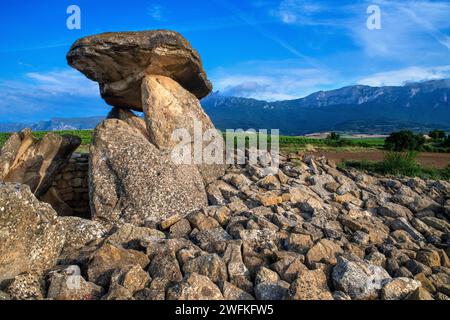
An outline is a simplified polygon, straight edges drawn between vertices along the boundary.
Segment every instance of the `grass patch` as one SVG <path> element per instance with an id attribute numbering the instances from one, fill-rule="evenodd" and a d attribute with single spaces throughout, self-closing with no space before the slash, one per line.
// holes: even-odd
<path id="1" fill-rule="evenodd" d="M 344 161 L 338 166 L 344 169 L 353 168 L 371 173 L 375 173 L 383 175 L 405 176 L 412 177 L 418 177 L 428 179 L 437 179 L 450 180 L 450 164 L 444 169 L 438 169 L 421 166 L 416 160 L 417 153 L 413 152 L 387 152 L 385 155 L 384 160 L 379 162 L 363 160 L 361 161 Z"/>
<path id="2" fill-rule="evenodd" d="M 82 141 L 80 146 L 77 151 L 84 153 L 88 152 L 89 148 L 89 144 L 91 144 L 92 140 L 92 136 L 93 130 L 66 130 L 64 131 L 52 131 L 53 133 L 61 135 L 73 135 L 79 137 Z M 0 133 L 0 149 L 11 135 L 11 133 Z M 45 134 L 50 133 L 47 131 L 37 131 L 32 133 L 36 139 L 41 140 Z"/>

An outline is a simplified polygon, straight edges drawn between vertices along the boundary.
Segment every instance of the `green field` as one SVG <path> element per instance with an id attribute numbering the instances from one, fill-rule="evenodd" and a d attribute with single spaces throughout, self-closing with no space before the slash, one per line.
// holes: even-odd
<path id="1" fill-rule="evenodd" d="M 310 149 L 312 147 L 322 150 L 324 149 L 335 150 L 372 149 L 382 149 L 384 142 L 384 138 L 363 138 L 359 139 L 355 138 L 342 139 L 338 141 L 335 141 L 327 139 L 321 139 L 302 137 L 284 136 L 280 136 L 280 150 L 286 152 L 296 152 L 300 150 Z M 92 140 L 92 130 L 76 130 L 74 131 L 55 131 L 54 133 L 63 135 L 68 134 L 77 136 L 82 139 L 82 150 L 86 150 L 86 146 L 90 144 Z M 0 145 L 1 147 L 10 135 L 9 133 L 0 133 Z M 37 139 L 41 139 L 47 132 L 33 132 L 33 134 Z M 268 140 L 270 141 L 270 136 Z"/>
<path id="2" fill-rule="evenodd" d="M 294 153 L 301 151 L 312 152 L 318 151 L 345 152 L 352 154 L 361 153 L 365 154 L 366 151 L 371 151 L 382 152 L 385 141 L 385 138 L 341 138 L 337 140 L 312 138 L 308 137 L 280 136 L 280 149 L 283 154 Z M 400 174 L 436 178 L 449 179 L 450 175 L 450 166 L 444 169 L 436 169 L 421 166 L 412 159 L 404 161 L 399 157 L 393 165 L 386 161 L 376 162 L 366 160 L 360 161 L 344 161 L 339 165 L 344 168 L 352 167 L 360 170 L 383 174 Z M 89 146 L 92 141 L 92 130 L 77 130 L 73 131 L 55 131 L 55 133 L 62 135 L 68 134 L 77 136 L 81 138 L 82 144 L 77 151 L 84 153 L 89 152 Z M 0 148 L 11 134 L 7 133 L 0 133 Z M 36 139 L 41 139 L 47 132 L 32 132 Z M 245 138 L 247 142 L 250 136 L 242 134 L 236 134 L 235 138 Z M 270 136 L 267 136 L 268 145 L 270 148 Z M 440 155 L 436 155 L 441 160 L 445 159 Z"/>
<path id="3" fill-rule="evenodd" d="M 82 141 L 82 145 L 79 150 L 84 152 L 88 149 L 85 147 L 87 146 L 91 143 L 92 139 L 92 130 L 67 130 L 65 131 L 54 131 L 52 132 L 57 134 L 64 135 L 72 135 L 80 137 Z M 4 144 L 11 134 L 12 133 L 0 133 L 0 148 Z M 33 132 L 33 136 L 37 139 L 42 139 L 43 136 L 49 132 L 43 131 L 35 131 L 37 132 Z"/>

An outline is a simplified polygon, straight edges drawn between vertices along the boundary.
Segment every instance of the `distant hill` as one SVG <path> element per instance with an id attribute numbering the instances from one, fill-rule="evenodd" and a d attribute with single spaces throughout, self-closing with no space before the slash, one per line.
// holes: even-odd
<path id="1" fill-rule="evenodd" d="M 88 117 L 86 118 L 55 118 L 48 121 L 43 121 L 36 123 L 0 123 L 0 132 L 16 132 L 21 130 L 25 128 L 30 128 L 34 131 L 49 131 L 72 130 L 86 130 L 95 128 L 96 125 L 104 119 L 104 117 Z"/>
<path id="2" fill-rule="evenodd" d="M 271 102 L 252 99 L 221 96 L 220 92 L 212 94 L 202 101 L 202 105 L 218 128 L 222 129 L 229 128 L 255 129 L 264 128 L 279 128 L 284 135 L 300 135 L 312 132 L 328 131 L 332 130 L 367 133 L 386 133 L 401 129 L 412 129 L 416 131 L 424 131 L 435 128 L 450 129 L 450 80 L 437 80 L 418 83 L 413 83 L 398 87 L 374 87 L 357 85 L 330 91 L 322 91 L 314 93 L 304 98 L 294 100 Z"/>
<path id="3" fill-rule="evenodd" d="M 450 131 L 450 79 L 407 84 L 403 86 L 372 87 L 359 85 L 346 87 L 335 90 L 317 92 L 300 99 L 272 102 L 253 99 L 225 96 L 217 92 L 210 95 L 202 100 L 202 106 L 219 129 L 279 129 L 283 135 L 301 135 L 314 132 L 333 131 L 341 131 L 351 133 L 364 133 L 383 134 L 404 129 L 426 132 L 436 128 Z M 84 129 L 93 129 L 103 118 L 98 116 L 89 118 L 55 119 L 34 124 L 0 124 L 0 131 L 5 132 L 17 131 L 25 127 L 40 131 Z"/>

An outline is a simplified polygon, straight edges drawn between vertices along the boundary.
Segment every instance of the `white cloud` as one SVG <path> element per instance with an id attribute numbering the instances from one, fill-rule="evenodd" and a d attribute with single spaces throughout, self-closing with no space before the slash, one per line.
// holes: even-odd
<path id="1" fill-rule="evenodd" d="M 214 88 L 226 95 L 252 98 L 270 101 L 293 99 L 299 98 L 328 86 L 329 88 L 336 80 L 336 75 L 330 71 L 316 68 L 312 68 L 301 66 L 298 61 L 290 60 L 282 61 L 256 61 L 244 63 L 227 70 L 227 71 L 220 69 L 213 72 L 212 76 Z"/>
<path id="2" fill-rule="evenodd" d="M 161 5 L 157 4 L 152 4 L 148 9 L 148 13 L 154 20 L 158 21 L 162 21 L 164 20 L 163 13 L 163 8 Z"/>
<path id="3" fill-rule="evenodd" d="M 428 80 L 434 80 L 439 79 L 450 78 L 450 64 L 445 66 L 431 67 L 427 68 L 423 67 L 411 67 L 403 69 L 385 72 L 382 72 L 371 75 L 358 81 L 358 84 L 373 86 L 398 86 L 403 85 L 407 82 L 416 82 Z"/>
<path id="4" fill-rule="evenodd" d="M 0 101 L 0 119 L 7 119 L 18 121 L 29 119 L 48 119 L 48 114 L 60 116 L 70 116 L 83 114 L 83 110 L 89 115 L 92 110 L 97 111 L 104 107 L 104 103 L 99 103 L 100 99 L 99 89 L 96 83 L 91 81 L 77 71 L 68 69 L 45 72 L 33 72 L 25 74 L 20 80 L 0 80 L 0 95 L 2 98 Z"/>
<path id="5" fill-rule="evenodd" d="M 355 15 L 354 19 L 349 23 L 351 35 L 355 40 L 365 51 L 368 56 L 375 57 L 382 57 L 401 60 L 412 60 L 417 61 L 424 58 L 430 54 L 436 54 L 440 52 L 447 55 L 449 47 L 444 45 L 447 37 L 443 30 L 450 28 L 450 19 L 447 18 L 450 11 L 450 3 L 438 1 L 418 1 L 378 0 L 373 2 L 379 5 L 381 9 L 382 30 L 369 30 L 363 27 L 363 23 L 367 16 L 361 16 Z M 363 10 L 355 7 L 358 11 Z"/>
<path id="6" fill-rule="evenodd" d="M 320 25 L 338 28 L 347 34 L 359 46 L 363 49 L 365 54 L 370 57 L 380 57 L 400 60 L 405 59 L 416 60 L 444 49 L 450 50 L 450 38 L 446 33 L 450 27 L 449 13 L 450 9 L 450 2 L 444 1 L 419 0 L 415 1 L 393 0 L 366 0 L 355 2 L 347 1 L 334 6 L 329 6 L 320 1 L 304 0 L 283 0 L 276 9 L 270 10 L 271 15 L 277 17 L 282 23 L 311 26 Z M 369 16 L 366 11 L 367 7 L 373 3 L 381 7 L 382 30 L 369 30 L 366 26 L 366 21 Z M 447 51 L 440 54 L 448 54 Z"/>
<path id="7" fill-rule="evenodd" d="M 321 13 L 327 9 L 327 7 L 317 1 L 297 0 L 283 0 L 275 10 L 271 10 L 272 15 L 281 19 L 281 21 L 287 24 L 315 24 L 319 21 L 314 22 L 312 18 L 317 14 Z"/>

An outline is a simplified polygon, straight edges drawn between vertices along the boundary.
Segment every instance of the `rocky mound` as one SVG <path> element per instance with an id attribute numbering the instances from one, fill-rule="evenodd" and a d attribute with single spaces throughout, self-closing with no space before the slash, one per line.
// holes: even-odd
<path id="1" fill-rule="evenodd" d="M 168 156 L 175 149 L 171 136 L 174 129 L 182 128 L 191 136 L 196 130 L 194 122 L 214 132 L 214 127 L 197 100 L 210 90 L 198 55 L 179 34 L 167 31 L 109 34 L 85 38 L 75 43 L 68 56 L 69 62 L 100 84 L 105 100 L 124 108 L 114 108 L 106 120 L 96 128 L 89 158 L 89 198 L 92 219 L 59 216 L 51 206 L 38 200 L 35 196 L 52 204 L 55 209 L 62 207 L 52 186 L 68 183 L 64 178 L 55 183 L 55 177 L 67 172 L 74 187 L 82 185 L 82 179 L 73 175 L 86 172 L 87 156 L 79 165 L 84 171 L 60 171 L 80 142 L 70 137 L 59 137 L 51 134 L 36 142 L 28 131 L 12 136 L 0 152 L 0 231 L 0 299 L 111 300 L 194 300 L 281 300 L 359 300 L 382 299 L 448 300 L 450 296 L 450 182 L 444 181 L 381 177 L 354 171 L 341 171 L 330 161 L 295 155 L 280 158 L 280 169 L 269 174 L 260 158 L 261 165 L 229 166 L 214 164 L 176 165 Z M 145 119 L 138 118 L 128 109 L 144 109 Z"/>
<path id="2" fill-rule="evenodd" d="M 61 218 L 67 234 L 57 265 L 42 273 L 31 270 L 16 276 L 3 290 L 15 299 L 31 298 L 70 299 L 235 299 L 239 300 L 254 299 L 333 299 L 338 300 L 361 299 L 397 299 L 448 300 L 450 276 L 449 244 L 450 183 L 443 181 L 427 181 L 419 179 L 401 179 L 377 177 L 358 172 L 337 170 L 333 164 L 324 159 L 298 158 L 281 160 L 281 170 L 274 176 L 258 177 L 259 166 L 233 167 L 220 179 L 208 187 L 208 196 L 212 205 L 183 217 L 175 215 L 155 226 L 124 224 L 106 228 L 97 222 L 74 218 Z M 0 201 L 3 214 L 18 210 Z M 66 284 L 76 281 L 78 290 L 69 289 Z M 26 283 L 26 293 L 20 290 Z M 76 275 L 70 274 L 74 270 L 80 270 Z"/>

